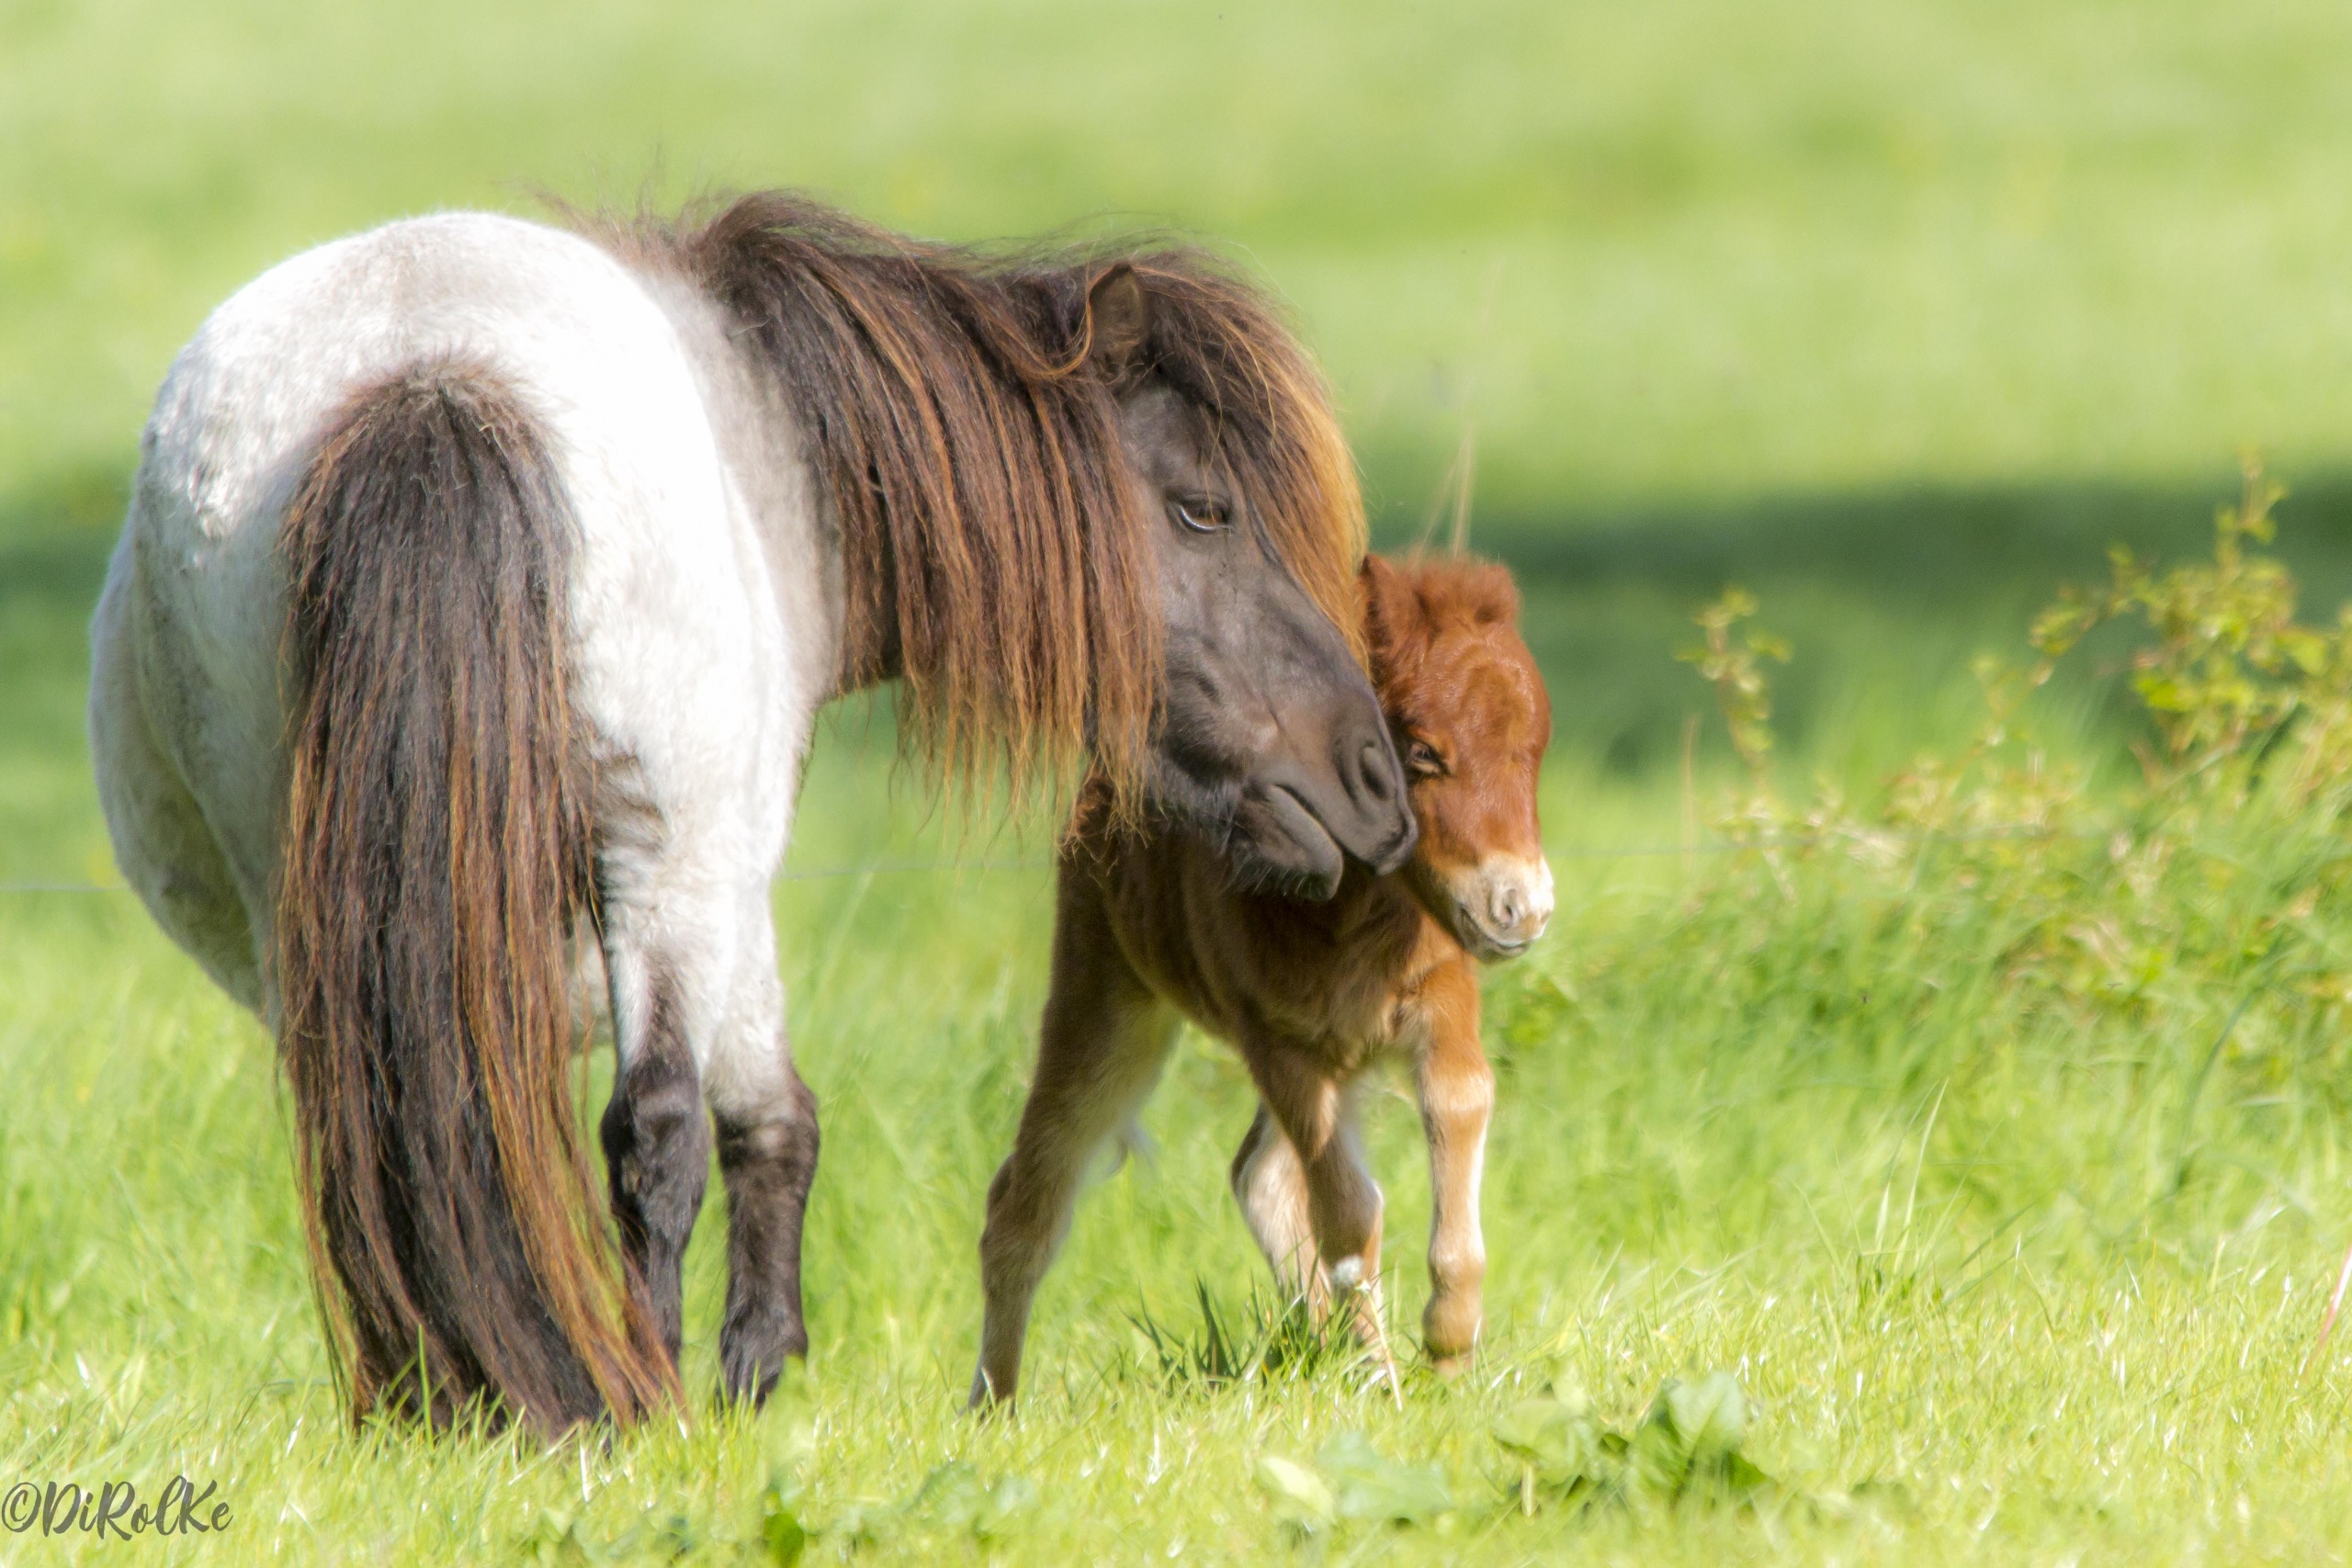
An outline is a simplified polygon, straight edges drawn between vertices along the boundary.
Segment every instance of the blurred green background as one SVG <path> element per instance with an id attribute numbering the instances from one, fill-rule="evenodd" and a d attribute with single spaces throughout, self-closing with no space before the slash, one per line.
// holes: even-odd
<path id="1" fill-rule="evenodd" d="M 1559 707 L 1562 761 L 1607 787 L 1671 775 L 1696 685 L 1667 660 L 1690 606 L 1736 577 L 1799 649 L 1781 691 L 1793 761 L 1864 783 L 1969 708 L 1968 656 L 2015 642 L 2025 613 L 2060 577 L 2097 575 L 2109 539 L 2193 548 L 2247 444 L 2292 481 L 2285 553 L 2322 594 L 2352 586 L 2352 123 L 2341 96 L 2352 11 L 2324 0 L 2251 3 L 1649 4 L 898 4 L 298 6 L 0 0 L 0 658 L 28 674 L 0 699 L 0 775 L 20 827 L 0 836 L 0 875 L 101 859 L 74 764 L 80 637 L 152 388 L 208 308 L 277 258 L 348 230 L 440 206 L 676 200 L 708 188 L 797 184 L 905 230 L 959 239 L 1134 225 L 1179 229 L 1231 248 L 1286 297 L 1338 386 L 1385 541 L 1410 539 L 1448 494 L 1448 465 L 1473 453 L 1476 542 L 1521 567 Z"/>
<path id="2" fill-rule="evenodd" d="M 1413 537 L 1449 492 L 1449 465 L 1473 453 L 1476 543 L 1521 565 L 1562 718 L 1562 756 L 1607 782 L 1671 772 L 1694 685 L 1666 660 L 1690 604 L 1740 578 L 1798 646 L 1781 704 L 1798 757 L 1865 782 L 1966 703 L 1966 658 L 2015 637 L 2054 579 L 2097 573 L 2109 538 L 2192 547 L 2246 444 L 2299 485 L 2285 514 L 2288 556 L 2326 593 L 2351 583 L 2352 495 L 2338 479 L 2352 440 L 2351 123 L 2340 96 L 2352 11 L 2320 0 L 2130 3 L 1486 5 L 777 5 L 327 7 L 7 0 L 0 7 L 0 657 L 46 679 L 9 693 L 0 781 L 62 813 L 0 836 L 0 873 L 81 864 L 96 853 L 51 764 L 75 730 L 78 644 L 153 385 L 209 307 L 272 262 L 334 234 L 435 206 L 681 200 L 704 189 L 793 183 L 925 236 L 1174 227 L 1231 248 L 1283 292 L 1338 385 L 1385 542 Z"/>

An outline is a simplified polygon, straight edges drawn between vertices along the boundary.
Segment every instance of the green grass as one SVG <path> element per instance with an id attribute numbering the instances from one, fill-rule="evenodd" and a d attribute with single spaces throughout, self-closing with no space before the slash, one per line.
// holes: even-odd
<path id="1" fill-rule="evenodd" d="M 1487 1187 L 1491 1326 L 1480 1368 L 1452 1386 L 1414 1377 L 1400 1407 L 1338 1368 L 1227 1385 L 1169 1377 L 1136 1318 L 1197 1341 L 1201 1284 L 1240 1322 L 1259 1268 L 1223 1189 L 1222 1164 L 1250 1113 L 1245 1079 L 1226 1053 L 1188 1038 L 1147 1121 L 1159 1155 L 1094 1190 L 1039 1307 L 1027 1403 L 1015 1421 L 975 1425 L 955 1414 L 978 1331 L 974 1241 L 986 1177 L 1010 1137 L 1040 984 L 1045 877 L 1034 870 L 807 876 L 778 895 L 797 1049 L 825 1107 L 828 1148 L 808 1230 L 814 1354 L 764 1417 L 552 1452 L 340 1429 L 306 1292 L 270 1049 L 119 896 L 51 894 L 0 902 L 0 1072 L 12 1088 L 1 1137 L 0 1476 L 218 1480 L 238 1520 L 226 1539 L 176 1549 L 187 1561 L 505 1561 L 563 1532 L 620 1560 L 656 1560 L 677 1517 L 703 1562 L 728 1562 L 757 1530 L 762 1490 L 783 1475 L 829 1561 L 862 1518 L 876 1561 L 944 1551 L 965 1534 L 925 1530 L 883 1511 L 952 1461 L 1033 1483 L 1036 1499 L 995 1527 L 1003 1561 L 1180 1556 L 1256 1562 L 1293 1550 L 1253 1475 L 1265 1455 L 1306 1461 L 1335 1434 L 1359 1432 L 1389 1459 L 1441 1469 L 1461 1508 L 1419 1529 L 1342 1524 L 1329 1553 L 1506 1562 L 1564 1551 L 1598 1560 L 2186 1560 L 2324 1556 L 2346 1546 L 2348 1342 L 2299 1377 L 2345 1231 L 2342 1043 L 2289 1009 L 2206 1061 L 2237 997 L 2176 986 L 2142 1014 L 2112 1018 L 2019 998 L 1992 964 L 2004 934 L 1957 888 L 1932 879 L 1902 919 L 1867 879 L 1813 865 L 1785 905 L 1760 877 L 1703 874 L 1700 897 L 1671 860 L 1562 860 L 1568 907 L 1544 950 L 1489 988 L 1501 1100 Z M 1730 1370 L 1759 1408 L 1746 1454 L 1802 1497 L 1746 1508 L 1513 1512 L 1516 1464 L 1490 1436 L 1507 1408 L 1563 1374 L 1629 1427 L 1667 1377 Z M 839 744 L 821 752 L 794 863 L 808 871 L 941 852 L 934 838 L 874 804 L 882 761 Z M 1412 1321 L 1426 1205 L 1410 1111 L 1387 1102 L 1374 1115 L 1397 1321 Z M 723 1250 L 707 1224 L 690 1262 L 688 1379 L 709 1383 Z M 1554 791 L 1555 839 L 1573 826 L 1594 784 Z"/>
<path id="2" fill-rule="evenodd" d="M 1021 1415 L 977 1424 L 956 1414 L 977 1335 L 976 1235 L 986 1179 L 1011 1137 L 1041 982 L 1046 878 L 1018 838 L 948 842 L 854 718 L 820 747 L 778 912 L 797 1052 L 823 1102 L 828 1146 L 808 1234 L 814 1352 L 766 1414 L 542 1453 L 511 1443 L 341 1428 L 309 1303 L 271 1049 L 119 895 L 52 893 L 0 897 L 0 1479 L 216 1481 L 235 1512 L 228 1535 L 174 1548 L 186 1561 L 737 1561 L 758 1545 L 767 1490 L 779 1484 L 821 1559 L 915 1560 L 981 1548 L 1003 1562 L 1162 1559 L 1812 1561 L 2312 1559 L 2346 1550 L 2352 1339 L 2303 1370 L 2346 1230 L 2343 1013 L 2227 947 L 2337 852 L 2324 831 L 2225 830 L 2177 902 L 2186 958 L 2118 1007 L 2073 1002 L 2010 978 L 2018 914 L 1939 863 L 1905 877 L 1809 858 L 1785 895 L 1752 859 L 1582 853 L 1678 840 L 1674 791 L 1569 754 L 1551 774 L 1545 808 L 1566 899 L 1544 948 L 1489 986 L 1488 1043 L 1501 1087 L 1485 1203 L 1493 1270 L 1481 1363 L 1452 1385 L 1415 1374 L 1397 1403 L 1329 1359 L 1230 1382 L 1170 1370 L 1170 1345 L 1203 1350 L 1202 1291 L 1229 1334 L 1251 1341 L 1258 1266 L 1222 1181 L 1251 1097 L 1229 1055 L 1188 1037 L 1146 1122 L 1159 1153 L 1093 1190 L 1041 1301 Z M 1731 1372 L 1757 1409 L 1743 1451 L 1776 1485 L 1751 1503 L 1519 1507 L 1520 1461 L 1494 1437 L 1518 1405 L 1559 1382 L 1584 1391 L 1605 1424 L 1633 1430 L 1666 1379 Z M 37 674 L 9 697 L 35 747 L 11 756 L 17 870 L 69 877 L 101 855 L 69 730 L 76 665 L 43 594 L 0 600 L 0 625 Z M 1408 1471 L 1433 1472 L 1453 1508 L 1408 1528 L 1343 1518 L 1302 1543 L 1258 1480 L 1269 1458 L 1307 1464 L 1354 1436 Z M 1400 1100 L 1375 1108 L 1374 1151 L 1389 1187 L 1388 1280 L 1400 1333 L 1415 1319 L 1426 1208 L 1414 1118 Z M 710 1385 L 724 1249 L 707 1223 L 689 1260 L 687 1379 Z M 2109 721 L 2081 694 L 2036 719 L 2065 755 L 2095 753 Z M 2335 883 L 2302 922 L 2319 973 L 2352 920 L 2352 900 Z M 835 873 L 960 857 L 965 869 Z"/>
<path id="3" fill-rule="evenodd" d="M 2281 545 L 2319 615 L 2352 590 L 2350 122 L 2337 102 L 2346 14 L 2324 4 L 1491 6 L 1476 10 L 1281 6 L 701 6 L 690 23 L 620 4 L 324 9 L 0 0 L 0 884 L 110 880 L 81 739 L 82 641 L 144 403 L 175 347 L 226 290 L 298 246 L 404 210 L 797 182 L 922 231 L 976 237 L 1140 216 L 1234 244 L 1290 298 L 1338 383 L 1388 539 L 1414 532 L 1467 423 L 1478 449 L 1478 537 L 1518 567 L 1559 717 L 1544 818 L 1564 900 L 1552 937 L 1488 989 L 1501 1097 L 1487 1179 L 1489 1338 L 1474 1374 L 1390 1400 L 1329 1364 L 1236 1382 L 1169 1372 L 1168 1347 L 1204 1348 L 1200 1292 L 1246 1340 L 1259 1266 L 1222 1183 L 1250 1097 L 1230 1057 L 1188 1037 L 1147 1120 L 1159 1154 L 1092 1190 L 1041 1301 L 1020 1418 L 976 1425 L 955 1414 L 977 1341 L 980 1198 L 1017 1114 L 1044 970 L 1042 840 L 944 833 L 854 717 L 820 744 L 777 911 L 795 1040 L 827 1128 L 808 1243 L 814 1353 L 765 1416 L 553 1451 L 340 1427 L 307 1292 L 272 1050 L 119 893 L 0 893 L 0 1481 L 215 1480 L 236 1524 L 170 1551 L 184 1562 L 732 1561 L 781 1479 L 821 1559 L 913 1560 L 975 1547 L 953 1461 L 1025 1506 L 978 1518 L 1000 1561 L 2254 1561 L 2352 1551 L 2352 1332 L 2303 1369 L 2346 1239 L 2343 1009 L 2319 993 L 2352 926 L 2322 830 L 2222 823 L 2170 874 L 2152 979 L 2120 1002 L 2019 982 L 2017 913 L 1943 861 L 1910 875 L 1807 859 L 1788 891 L 1740 856 L 1686 855 L 1680 737 L 1704 694 L 1670 659 L 1691 607 L 1736 577 L 1799 651 L 1776 683 L 1787 785 L 1818 775 L 1867 804 L 1887 773 L 1973 722 L 1973 654 L 2017 642 L 2056 580 L 2097 576 L 2108 540 L 2196 551 L 2242 441 L 2301 483 Z M 1631 1432 L 1665 1380 L 1722 1369 L 1757 1406 L 1742 1451 L 1780 1484 L 1755 1506 L 1520 1510 L 1498 1420 L 1560 1379 Z M 1457 1508 L 1408 1529 L 1345 1521 L 1300 1545 L 1257 1478 L 1352 1433 L 1400 1465 L 1437 1468 Z M 2120 800 L 2134 719 L 2104 643 L 2036 704 L 2035 732 Z M 1384 1100 L 1375 1118 L 1395 1319 L 1415 1321 L 1427 1201 L 1410 1110 Z M 710 1385 L 723 1249 L 707 1221 L 690 1261 L 688 1382 Z M 2325 896 L 2290 920 L 2309 973 L 2263 968 L 2285 894 L 2318 878 Z M 1695 757 L 1702 805 L 1732 776 L 1713 728 Z M 2125 896 L 2104 884 L 2079 908 L 2090 939 Z M 56 1548 L 0 1532 L 0 1562 L 51 1561 Z M 962 859 L 987 868 L 833 872 Z"/>

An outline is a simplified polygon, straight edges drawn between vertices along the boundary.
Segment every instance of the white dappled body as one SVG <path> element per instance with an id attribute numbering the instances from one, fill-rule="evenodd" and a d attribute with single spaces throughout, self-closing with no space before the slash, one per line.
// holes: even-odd
<path id="1" fill-rule="evenodd" d="M 789 426 L 744 383 L 711 308 L 682 284 L 633 269 L 581 236 L 505 217 L 468 213 L 413 219 L 315 248 L 266 273 L 218 309 L 172 365 L 145 433 L 133 499 L 94 626 L 93 743 L 107 817 L 124 874 L 169 932 L 244 1005 L 266 1012 L 266 965 L 288 768 L 281 523 L 320 442 L 353 394 L 435 360 L 479 367 L 510 391 L 540 428 L 579 528 L 569 584 L 570 694 L 599 755 L 599 819 L 640 825 L 599 842 L 616 1036 L 627 1052 L 648 1002 L 645 965 L 664 965 L 714 1109 L 757 1111 L 788 1077 L 769 915 L 769 882 L 785 852 L 797 772 L 816 708 L 831 692 L 839 662 L 840 566 Z"/>

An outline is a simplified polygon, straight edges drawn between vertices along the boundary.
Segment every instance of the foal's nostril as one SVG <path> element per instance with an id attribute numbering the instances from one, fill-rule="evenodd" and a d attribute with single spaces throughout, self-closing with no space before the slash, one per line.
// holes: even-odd
<path id="1" fill-rule="evenodd" d="M 1491 901 L 1495 923 L 1503 930 L 1510 930 L 1518 926 L 1524 913 L 1524 900 L 1520 889 L 1509 886 L 1497 890 Z"/>

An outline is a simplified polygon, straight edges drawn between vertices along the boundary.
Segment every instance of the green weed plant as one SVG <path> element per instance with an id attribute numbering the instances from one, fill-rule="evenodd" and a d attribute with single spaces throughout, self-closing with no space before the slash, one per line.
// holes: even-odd
<path id="1" fill-rule="evenodd" d="M 1955 752 L 1921 754 L 1866 806 L 1830 785 L 1792 793 L 1775 775 L 1766 660 L 1791 657 L 1784 641 L 1742 626 L 1758 612 L 1755 597 L 1735 587 L 1696 615 L 1705 642 L 1681 654 L 1711 685 L 1746 777 L 1714 827 L 1739 852 L 1723 878 L 1692 890 L 1696 904 L 1738 903 L 1759 869 L 1773 884 L 1770 908 L 1832 890 L 1927 945 L 1996 932 L 1985 960 L 2025 1006 L 2079 1006 L 2141 1021 L 2189 997 L 2236 998 L 2230 1032 L 2320 1050 L 2343 1034 L 2352 999 L 2352 956 L 2335 932 L 2352 886 L 2352 604 L 2324 625 L 2298 620 L 2294 576 L 2272 555 L 2273 507 L 2286 492 L 2249 459 L 2239 502 L 2218 511 L 2211 559 L 2162 570 L 2117 546 L 2105 585 L 2065 589 L 2031 623 L 2030 660 L 1978 660 L 1984 716 L 1971 742 Z M 2121 660 L 2144 730 L 2129 744 L 2138 775 L 2120 787 L 2097 788 L 2087 762 L 2054 759 L 2027 724 L 2027 703 L 2106 629 L 2134 637 Z M 1817 868 L 1818 884 L 1800 892 L 1796 867 Z"/>

